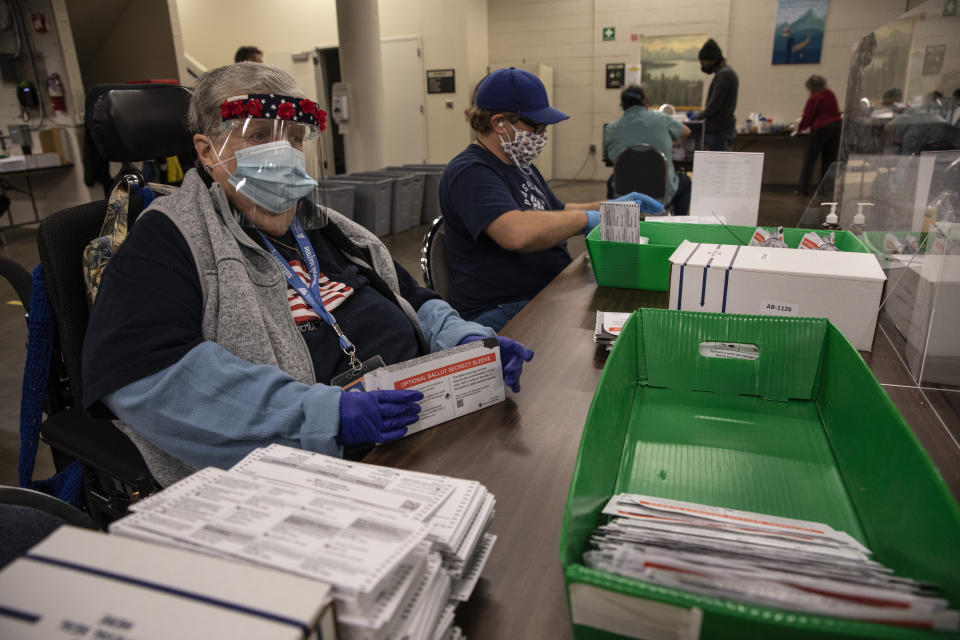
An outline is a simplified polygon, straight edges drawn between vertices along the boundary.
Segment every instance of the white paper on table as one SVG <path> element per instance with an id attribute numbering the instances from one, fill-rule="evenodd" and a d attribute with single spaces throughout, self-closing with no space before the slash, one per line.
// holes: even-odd
<path id="1" fill-rule="evenodd" d="M 467 562 L 473 554 L 475 549 L 483 534 L 486 530 L 494 514 L 495 500 L 493 494 L 487 494 L 481 508 L 476 514 L 470 523 L 467 532 L 460 545 L 456 550 L 453 560 L 454 565 L 449 568 L 453 577 L 458 579 L 462 577 Z"/>
<path id="2" fill-rule="evenodd" d="M 229 501 L 198 498 L 195 492 L 164 502 L 160 508 L 139 511 L 113 523 L 110 528 L 111 533 L 125 534 L 132 529 L 169 537 L 206 549 L 325 581 L 346 592 L 367 593 L 375 592 L 394 569 L 427 535 L 428 527 L 412 519 L 395 517 L 388 519 L 365 511 L 362 505 L 301 489 L 285 500 L 273 499 L 262 500 L 257 487 L 244 487 L 245 497 L 233 495 Z M 239 492 L 242 484 L 257 485 L 232 474 L 217 485 L 215 478 L 205 492 L 212 495 L 218 486 L 229 485 L 232 491 Z"/>
<path id="3" fill-rule="evenodd" d="M 463 602 L 467 601 L 472 593 L 481 575 L 497 539 L 496 534 L 484 533 L 481 541 L 463 571 L 462 577 L 453 581 L 451 599 Z"/>
<path id="4" fill-rule="evenodd" d="M 428 521 L 431 528 L 428 538 L 442 546 L 445 552 L 453 553 L 461 541 L 469 522 L 469 515 L 474 513 L 480 506 L 482 498 L 486 495 L 487 491 L 480 483 L 473 481 L 449 478 L 453 483 L 454 490 Z"/>
<path id="5" fill-rule="evenodd" d="M 761 153 L 695 151 L 690 212 L 699 217 L 723 216 L 730 225 L 756 226 L 758 214 L 764 157 Z"/>
<path id="6" fill-rule="evenodd" d="M 299 449 L 274 444 L 253 451 L 231 469 L 247 477 L 272 480 L 357 502 L 374 508 L 424 521 L 454 492 L 454 479 L 438 475 L 397 469 L 351 461 Z"/>
<path id="7" fill-rule="evenodd" d="M 426 570 L 430 547 L 428 543 L 421 543 L 393 572 L 374 602 L 365 608 L 361 608 L 356 601 L 337 599 L 337 617 L 339 625 L 350 627 L 345 634 L 354 640 L 384 638 L 395 626 L 395 616 L 400 608 L 411 596 L 414 589 L 420 582 Z"/>

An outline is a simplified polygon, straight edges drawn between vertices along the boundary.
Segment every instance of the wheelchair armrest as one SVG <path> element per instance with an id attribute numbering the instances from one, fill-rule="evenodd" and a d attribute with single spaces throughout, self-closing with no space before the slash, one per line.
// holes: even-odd
<path id="1" fill-rule="evenodd" d="M 49 416 L 41 426 L 41 438 L 51 446 L 77 458 L 81 463 L 131 486 L 143 489 L 152 489 L 158 487 L 140 452 L 130 439 L 109 420 L 92 418 L 81 408 L 73 407 Z"/>

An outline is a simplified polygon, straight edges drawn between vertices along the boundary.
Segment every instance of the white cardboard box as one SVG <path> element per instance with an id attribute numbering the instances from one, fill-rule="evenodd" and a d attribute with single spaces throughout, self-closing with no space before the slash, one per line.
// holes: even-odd
<path id="1" fill-rule="evenodd" d="M 960 334 L 957 330 L 957 322 L 960 312 L 960 255 L 891 255 L 889 265 L 890 292 L 884 309 L 906 340 L 904 357 L 912 374 L 919 383 L 934 383 L 960 386 Z"/>
<path id="2" fill-rule="evenodd" d="M 885 277 L 876 257 L 870 253 L 860 253 L 695 243 L 684 241 L 671 256 L 670 309 L 745 314 L 814 317 L 827 317 L 858 350 L 871 350 Z"/>
<path id="3" fill-rule="evenodd" d="M 135 638 L 139 639 L 194 638 L 270 639 L 337 638 L 330 589 L 326 584 L 279 571 L 72 527 L 63 526 L 0 572 L 0 601 L 6 613 L 0 616 L 0 638 Z"/>

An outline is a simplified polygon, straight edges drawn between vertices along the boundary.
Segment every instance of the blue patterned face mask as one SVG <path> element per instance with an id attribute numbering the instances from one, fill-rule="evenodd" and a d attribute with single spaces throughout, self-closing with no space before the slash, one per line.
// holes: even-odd
<path id="1" fill-rule="evenodd" d="M 312 192 L 318 185 L 317 181 L 310 177 L 305 170 L 305 155 L 285 140 L 238 149 L 235 153 L 237 167 L 228 182 L 242 195 L 268 212 L 279 214 L 289 211 L 299 200 Z"/>

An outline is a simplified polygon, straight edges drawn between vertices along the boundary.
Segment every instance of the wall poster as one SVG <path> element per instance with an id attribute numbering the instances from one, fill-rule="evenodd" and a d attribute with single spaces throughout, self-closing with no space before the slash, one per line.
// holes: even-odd
<path id="1" fill-rule="evenodd" d="M 778 7 L 774 37 L 772 64 L 815 64 L 820 62 L 828 4 L 828 0 L 778 0 Z"/>

